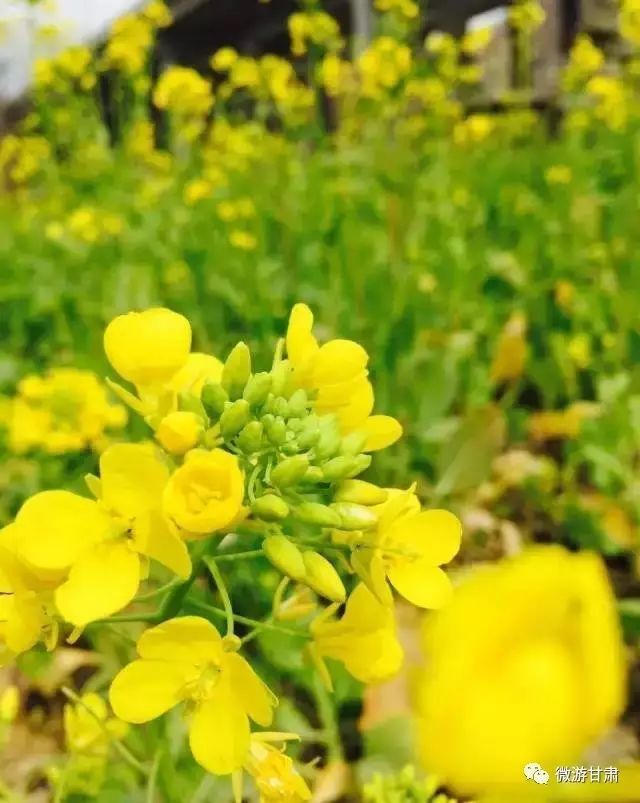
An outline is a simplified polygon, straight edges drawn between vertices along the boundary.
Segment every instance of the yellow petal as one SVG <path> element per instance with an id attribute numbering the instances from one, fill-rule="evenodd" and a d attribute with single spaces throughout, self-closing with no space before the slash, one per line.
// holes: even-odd
<path id="1" fill-rule="evenodd" d="M 450 581 L 442 569 L 435 567 L 428 562 L 420 560 L 410 562 L 404 562 L 390 568 L 388 574 L 389 579 L 397 591 L 406 599 L 413 604 L 421 608 L 434 609 L 443 607 L 448 601 L 453 593 Z"/>
<path id="2" fill-rule="evenodd" d="M 316 354 L 314 362 L 313 381 L 318 388 L 323 385 L 340 383 L 348 381 L 365 371 L 368 361 L 368 355 L 364 348 L 354 341 L 337 339 L 324 344 Z"/>
<path id="3" fill-rule="evenodd" d="M 270 690 L 262 681 L 245 659 L 236 653 L 232 653 L 225 657 L 228 669 L 229 668 L 232 693 L 235 693 L 242 702 L 247 713 L 253 720 L 263 727 L 269 726 L 273 718 L 273 709 L 277 704 L 277 699 Z"/>
<path id="4" fill-rule="evenodd" d="M 364 683 L 370 684 L 383 682 L 397 674 L 401 667 L 404 659 L 404 652 L 393 631 L 389 630 L 381 630 L 370 637 L 358 639 L 357 648 L 345 655 L 344 663 L 349 672 L 358 680 Z"/>
<path id="5" fill-rule="evenodd" d="M 111 527 L 111 520 L 100 508 L 96 502 L 65 491 L 44 491 L 33 496 L 24 503 L 16 518 L 16 525 L 19 536 L 17 548 L 20 556 L 36 569 L 57 571 L 67 569 L 88 548 L 105 539 Z"/>
<path id="6" fill-rule="evenodd" d="M 191 677 L 192 667 L 188 664 L 149 660 L 136 660 L 123 668 L 115 677 L 110 688 L 109 697 L 111 706 L 117 717 L 127 722 L 138 724 L 149 721 L 163 714 L 184 699 L 184 687 Z"/>
<path id="7" fill-rule="evenodd" d="M 120 540 L 96 545 L 81 556 L 72 567 L 68 579 L 55 593 L 55 603 L 60 613 L 65 620 L 80 627 L 98 619 L 110 616 L 125 607 L 133 598 L 137 592 L 140 580 L 140 560 L 137 554 L 131 550 L 125 541 Z"/>
<path id="8" fill-rule="evenodd" d="M 412 516 L 405 516 L 396 521 L 385 535 L 387 544 L 394 548 L 406 550 L 432 566 L 437 566 L 449 562 L 458 552 L 461 544 L 462 526 L 458 518 L 453 514 L 445 510 L 434 509 L 420 512 Z"/>
<path id="9" fill-rule="evenodd" d="M 45 619 L 41 604 L 36 596 L 0 595 L 0 640 L 4 641 L 7 647 L 13 654 L 17 655 L 30 649 L 38 642 Z"/>
<path id="10" fill-rule="evenodd" d="M 230 688 L 228 683 L 221 678 L 214 688 L 211 697 L 198 706 L 189 724 L 189 738 L 191 750 L 196 761 L 209 772 L 219 775 L 229 774 L 241 768 L 247 758 L 250 742 L 250 732 L 249 721 L 242 702 Z"/>
<path id="11" fill-rule="evenodd" d="M 104 336 L 104 346 L 107 357 L 115 370 L 124 378 L 136 385 L 154 385 L 168 382 L 172 377 L 185 363 L 189 354 L 191 345 L 191 326 L 184 316 L 164 308 L 156 308 L 140 312 L 132 312 L 117 317 L 107 326 Z"/>
<path id="12" fill-rule="evenodd" d="M 364 375 L 354 387 L 352 393 L 346 397 L 347 401 L 336 407 L 324 407 L 322 400 L 322 393 L 320 393 L 316 407 L 318 414 L 333 412 L 338 419 L 341 431 L 346 434 L 360 428 L 371 414 L 374 404 L 374 395 L 372 385 Z"/>
<path id="13" fill-rule="evenodd" d="M 307 305 L 299 303 L 294 306 L 291 312 L 286 337 L 286 345 L 287 355 L 293 367 L 298 367 L 312 357 L 318 350 L 318 343 L 312 334 L 313 320 L 313 314 Z"/>
<path id="14" fill-rule="evenodd" d="M 403 431 L 401 424 L 393 417 L 382 415 L 375 415 L 369 417 L 363 424 L 361 429 L 366 435 L 366 440 L 363 452 L 377 451 L 386 448 L 394 443 L 401 438 Z"/>
<path id="15" fill-rule="evenodd" d="M 202 617 L 192 616 L 185 616 L 171 619 L 145 631 L 138 641 L 137 648 L 141 658 L 197 664 L 210 663 L 219 664 L 223 654 L 222 640 L 214 625 Z"/>
<path id="16" fill-rule="evenodd" d="M 163 516 L 159 511 L 149 511 L 136 518 L 133 527 L 133 546 L 136 551 L 157 561 L 184 579 L 190 576 L 192 565 L 188 550 L 185 544 L 178 534 L 177 530 Z"/>
<path id="17" fill-rule="evenodd" d="M 126 519 L 131 519 L 143 512 L 159 507 L 162 493 L 170 474 L 168 467 L 161 460 L 158 450 L 149 444 L 117 444 L 108 448 L 102 455 L 100 459 L 101 489 L 103 505 Z"/>
<path id="18" fill-rule="evenodd" d="M 168 387 L 177 392 L 188 392 L 199 397 L 205 381 L 220 382 L 222 375 L 223 363 L 212 355 L 195 352 L 189 355 L 186 362 L 180 370 L 174 375 L 169 383 Z"/>

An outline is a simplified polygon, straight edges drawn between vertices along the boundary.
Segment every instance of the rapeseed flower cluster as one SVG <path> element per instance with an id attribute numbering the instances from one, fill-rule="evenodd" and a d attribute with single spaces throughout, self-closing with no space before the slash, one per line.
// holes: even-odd
<path id="1" fill-rule="evenodd" d="M 38 449 L 50 454 L 59 454 L 88 450 L 102 451 L 112 437 L 127 424 L 127 408 L 110 400 L 108 389 L 93 372 L 70 368 L 55 368 L 43 375 L 32 374 L 25 377 L 19 382 L 16 395 L 8 401 L 3 411 L 2 424 L 6 428 L 9 448 L 18 455 Z"/>
<path id="2" fill-rule="evenodd" d="M 264 802 L 308 800 L 310 792 L 289 758 L 276 745 L 294 736 L 254 730 L 270 727 L 277 699 L 239 652 L 241 641 L 234 633 L 235 612 L 216 558 L 217 545 L 227 533 L 260 539 L 261 549 L 248 552 L 250 558 L 262 554 L 283 577 L 272 607 L 277 621 L 293 621 L 304 653 L 327 687 L 332 687 L 330 661 L 338 661 L 363 684 L 383 681 L 399 671 L 404 655 L 396 630 L 392 589 L 423 609 L 446 605 L 452 588 L 441 566 L 451 561 L 460 547 L 461 527 L 454 515 L 442 510 L 422 511 L 414 486 L 407 490 L 382 488 L 357 478 L 371 463 L 371 454 L 399 440 L 403 428 L 395 418 L 374 412 L 375 398 L 365 349 L 353 340 L 333 339 L 321 344 L 314 336 L 312 310 L 299 303 L 292 310 L 285 337 L 278 342 L 270 371 L 256 371 L 248 345 L 238 342 L 223 363 L 211 355 L 192 351 L 192 330 L 186 317 L 162 307 L 118 316 L 105 328 L 104 345 L 108 361 L 127 386 L 108 380 L 115 394 L 147 423 L 156 443 L 114 443 L 101 454 L 98 474 L 85 477 L 93 499 L 64 490 L 43 491 L 29 498 L 0 535 L 3 658 L 9 660 L 42 640 L 50 650 L 70 626 L 73 639 L 88 625 L 110 618 L 134 601 L 154 562 L 177 578 L 159 610 L 140 619 L 152 625 L 137 639 L 138 658 L 118 672 L 109 693 L 116 720 L 109 720 L 102 699 L 89 696 L 66 711 L 66 729 L 71 751 L 97 762 L 104 758 L 109 736 L 121 731 L 121 721 L 140 725 L 179 705 L 183 708 L 193 757 L 210 773 L 234 776 L 237 789 L 244 771 L 253 777 Z M 188 598 L 189 587 L 203 570 L 211 574 L 223 602 L 228 632 L 223 636 L 209 619 L 213 607 Z M 34 377 L 24 381 L 20 391 L 29 398 L 48 399 L 46 380 Z"/>

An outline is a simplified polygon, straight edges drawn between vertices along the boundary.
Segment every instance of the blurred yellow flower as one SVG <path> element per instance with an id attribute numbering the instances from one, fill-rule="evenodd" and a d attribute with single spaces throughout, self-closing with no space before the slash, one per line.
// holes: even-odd
<path id="1" fill-rule="evenodd" d="M 313 636 L 312 653 L 326 682 L 330 683 L 328 673 L 322 662 L 325 657 L 341 662 L 354 677 L 364 683 L 378 683 L 395 675 L 401 667 L 403 660 L 403 650 L 397 638 L 393 609 L 380 603 L 364 584 L 359 584 L 348 598 L 343 616 L 338 621 L 330 617 L 336 606 L 331 606 L 311 623 L 310 628 Z"/>
<path id="2" fill-rule="evenodd" d="M 640 46 L 640 4 L 639 0 L 622 0 L 620 10 L 619 25 L 622 36 L 635 46 Z"/>
<path id="3" fill-rule="evenodd" d="M 181 528 L 191 534 L 205 535 L 222 530 L 230 525 L 240 513 L 244 494 L 244 480 L 237 457 L 221 449 L 210 451 L 195 449 L 187 453 L 183 465 L 173 473 L 164 491 L 163 504 L 164 513 Z"/>
<path id="4" fill-rule="evenodd" d="M 527 322 L 525 316 L 518 312 L 512 315 L 505 325 L 499 337 L 490 370 L 491 380 L 497 384 L 516 380 L 523 374 L 528 352 L 528 345 L 526 339 Z"/>
<path id="5" fill-rule="evenodd" d="M 214 102 L 213 91 L 210 82 L 193 69 L 180 66 L 171 66 L 162 73 L 156 85 L 153 96 L 154 103 L 159 109 L 167 110 L 184 117 L 194 116 L 199 117 L 205 116 L 211 109 Z"/>
<path id="6" fill-rule="evenodd" d="M 188 702 L 189 712 L 188 725 L 190 747 L 195 759 L 210 773 L 224 775 L 240 770 L 249 759 L 251 746 L 249 718 L 266 728 L 271 722 L 273 708 L 277 701 L 246 661 L 233 650 L 238 646 L 222 638 L 211 623 L 199 617 L 186 616 L 169 620 L 146 631 L 138 641 L 137 649 L 140 657 L 122 669 L 116 676 L 110 688 L 110 701 L 116 715 L 122 720 L 133 723 L 143 723 L 156 718 L 183 701 Z"/>
<path id="7" fill-rule="evenodd" d="M 104 699 L 95 693 L 85 693 L 76 701 L 67 703 L 64 708 L 63 719 L 66 748 L 71 753 L 92 756 L 106 756 L 112 740 L 120 738 L 126 735 L 128 728 L 127 724 L 116 718 L 109 715 L 108 707 Z"/>
<path id="8" fill-rule="evenodd" d="M 229 241 L 231 245 L 239 250 L 248 251 L 252 251 L 257 248 L 258 242 L 257 238 L 251 233 L 241 229 L 233 229 L 229 234 Z"/>
<path id="9" fill-rule="evenodd" d="M 111 69 L 120 71 L 127 75 L 134 76 L 141 73 L 146 67 L 153 40 L 153 32 L 154 26 L 151 20 L 142 15 L 127 14 L 117 19 L 112 26 L 104 51 L 101 64 L 102 68 L 106 70 Z"/>
<path id="10" fill-rule="evenodd" d="M 244 765 L 247 772 L 253 777 L 260 796 L 260 803 L 301 803 L 311 798 L 311 792 L 306 783 L 295 767 L 294 763 L 285 753 L 283 748 L 275 747 L 271 742 L 282 741 L 287 738 L 298 738 L 293 735 L 264 732 L 266 733 L 251 733 L 249 753 Z"/>
<path id="11" fill-rule="evenodd" d="M 296 56 L 302 56 L 306 54 L 310 44 L 332 51 L 337 51 L 341 49 L 343 43 L 338 22 L 328 14 L 322 11 L 301 11 L 291 15 L 288 20 L 288 27 L 291 40 L 291 52 Z"/>
<path id="12" fill-rule="evenodd" d="M 416 19 L 419 15 L 420 9 L 417 3 L 412 0 L 375 0 L 374 6 L 379 12 L 395 14 L 406 19 L 411 20 Z"/>
<path id="13" fill-rule="evenodd" d="M 532 414 L 529 420 L 529 431 L 533 440 L 540 442 L 561 438 L 574 438 L 578 436 L 583 422 L 597 417 L 600 413 L 599 405 L 591 402 L 577 401 L 568 406 L 565 410 L 553 411 L 541 411 Z"/>
<path id="14" fill-rule="evenodd" d="M 545 172 L 545 181 L 551 186 L 569 185 L 573 176 L 571 168 L 566 165 L 551 165 Z"/>
<path id="15" fill-rule="evenodd" d="M 522 769 L 534 757 L 543 766 L 551 767 L 578 762 L 584 750 L 616 723 L 625 701 L 625 662 L 615 602 L 602 561 L 592 553 L 571 554 L 558 546 L 534 548 L 515 559 L 472 570 L 462 579 L 449 605 L 425 621 L 425 665 L 417 681 L 416 709 L 421 757 L 426 770 L 436 775 L 460 796 L 512 789 L 514 800 L 521 784 L 528 784 Z"/>
<path id="16" fill-rule="evenodd" d="M 532 34 L 541 27 L 546 18 L 546 13 L 539 0 L 518 0 L 508 9 L 508 18 L 511 25 L 515 30 L 528 35 Z"/>
<path id="17" fill-rule="evenodd" d="M 379 98 L 386 92 L 395 89 L 398 85 L 410 72 L 412 64 L 412 57 L 410 48 L 405 44 L 389 36 L 381 36 L 374 39 L 359 57 L 356 63 L 362 86 L 362 93 L 365 97 L 374 98 Z"/>

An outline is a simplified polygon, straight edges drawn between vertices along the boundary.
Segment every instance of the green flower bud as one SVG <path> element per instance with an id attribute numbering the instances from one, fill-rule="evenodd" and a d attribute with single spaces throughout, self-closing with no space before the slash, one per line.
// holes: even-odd
<path id="1" fill-rule="evenodd" d="M 318 460 L 325 460 L 331 458 L 338 452 L 341 444 L 341 437 L 339 431 L 335 428 L 327 428 L 321 431 L 319 439 L 314 449 L 314 452 Z"/>
<path id="2" fill-rule="evenodd" d="M 306 572 L 304 582 L 317 593 L 333 602 L 343 602 L 346 597 L 346 591 L 343 583 L 339 575 L 331 563 L 321 555 L 312 551 L 305 551 L 302 555 Z"/>
<path id="3" fill-rule="evenodd" d="M 292 515 L 298 520 L 310 524 L 314 524 L 323 527 L 339 527 L 341 523 L 341 517 L 333 510 L 324 504 L 313 502 L 306 502 L 299 505 L 292 510 Z"/>
<path id="4" fill-rule="evenodd" d="M 302 449 L 307 449 L 313 447 L 317 442 L 320 436 L 320 427 L 318 419 L 316 416 L 310 416 L 302 421 L 300 430 L 298 433 L 298 441 Z"/>
<path id="5" fill-rule="evenodd" d="M 289 514 L 289 508 L 286 502 L 280 497 L 274 494 L 267 494 L 257 499 L 256 499 L 252 506 L 252 512 L 259 518 L 265 521 L 279 521 L 285 519 Z"/>
<path id="6" fill-rule="evenodd" d="M 303 426 L 303 422 L 299 419 L 295 418 L 291 419 L 287 422 L 287 428 L 291 433 L 298 434 L 301 430 Z"/>
<path id="7" fill-rule="evenodd" d="M 263 434 L 263 426 L 261 422 L 254 420 L 245 425 L 238 437 L 238 445 L 242 451 L 248 454 L 259 451 L 262 446 Z"/>
<path id="8" fill-rule="evenodd" d="M 245 343 L 241 341 L 231 351 L 224 365 L 222 373 L 222 385 L 229 395 L 231 399 L 235 399 L 240 396 L 251 375 L 251 355 L 248 347 Z"/>
<path id="9" fill-rule="evenodd" d="M 353 432 L 342 438 L 340 449 L 341 454 L 354 456 L 361 453 L 366 443 L 366 435 L 360 432 Z"/>
<path id="10" fill-rule="evenodd" d="M 280 396 L 284 395 L 285 390 L 289 382 L 291 373 L 291 367 L 288 360 L 282 360 L 274 366 L 271 372 L 273 379 L 272 391 L 276 396 Z"/>
<path id="11" fill-rule="evenodd" d="M 307 412 L 308 402 L 308 398 L 306 392 L 302 389 L 297 389 L 292 395 L 289 400 L 289 415 L 295 418 L 304 416 Z"/>
<path id="12" fill-rule="evenodd" d="M 308 458 L 302 454 L 297 456 L 289 457 L 280 462 L 271 472 L 270 480 L 271 484 L 277 487 L 284 488 L 294 485 L 300 481 L 305 474 L 309 466 Z"/>
<path id="13" fill-rule="evenodd" d="M 343 455 L 334 458 L 325 463 L 322 468 L 324 479 L 330 482 L 334 482 L 345 478 L 349 476 L 356 466 L 356 458 L 351 456 Z"/>
<path id="14" fill-rule="evenodd" d="M 365 471 L 371 464 L 372 460 L 372 456 L 368 454 L 361 454 L 355 457 L 354 467 L 352 471 L 350 471 L 346 478 L 352 478 L 357 476 Z"/>
<path id="15" fill-rule="evenodd" d="M 388 496 L 388 491 L 371 483 L 355 479 L 348 479 L 340 484 L 334 497 L 334 502 L 349 502 L 369 506 L 381 504 L 385 502 Z"/>
<path id="16" fill-rule="evenodd" d="M 331 508 L 340 516 L 340 529 L 351 531 L 372 529 L 377 523 L 378 519 L 376 514 L 367 507 L 358 504 L 346 502 L 339 502 L 331 504 Z"/>
<path id="17" fill-rule="evenodd" d="M 319 483 L 324 482 L 324 477 L 321 468 L 316 466 L 310 466 L 302 479 L 306 482 Z"/>
<path id="18" fill-rule="evenodd" d="M 288 440 L 279 447 L 282 453 L 289 456 L 294 455 L 299 453 L 300 449 L 298 444 L 296 440 L 293 438 Z"/>
<path id="19" fill-rule="evenodd" d="M 250 408 L 248 402 L 243 399 L 238 399 L 225 408 L 220 418 L 220 428 L 222 436 L 227 440 L 237 435 L 249 420 L 250 416 Z"/>
<path id="20" fill-rule="evenodd" d="M 263 544 L 263 549 L 270 562 L 283 574 L 297 581 L 303 580 L 306 575 L 306 568 L 303 556 L 298 547 L 283 535 L 277 535 L 266 538 Z"/>
<path id="21" fill-rule="evenodd" d="M 227 393 L 219 383 L 208 382 L 204 384 L 201 396 L 201 400 L 206 412 L 211 419 L 217 419 L 225 409 L 225 405 L 229 398 Z"/>
<path id="22" fill-rule="evenodd" d="M 277 417 L 288 418 L 290 413 L 289 412 L 289 406 L 287 400 L 282 397 L 276 397 L 272 403 L 271 410 Z"/>
<path id="23" fill-rule="evenodd" d="M 188 392 L 180 392 L 178 395 L 179 404 L 178 405 L 180 411 L 189 412 L 193 413 L 204 419 L 206 416 L 205 410 L 200 398 L 193 394 Z"/>
<path id="24" fill-rule="evenodd" d="M 264 425 L 266 435 L 270 442 L 275 445 L 279 445 L 285 442 L 287 435 L 287 430 L 285 422 L 282 418 L 276 418 L 272 416 L 268 421 L 265 421 L 266 416 L 264 416 L 262 420 Z"/>
<path id="25" fill-rule="evenodd" d="M 261 372 L 252 376 L 248 381 L 243 392 L 243 398 L 253 407 L 259 407 L 265 402 L 270 392 L 272 385 L 272 377 L 269 373 Z"/>

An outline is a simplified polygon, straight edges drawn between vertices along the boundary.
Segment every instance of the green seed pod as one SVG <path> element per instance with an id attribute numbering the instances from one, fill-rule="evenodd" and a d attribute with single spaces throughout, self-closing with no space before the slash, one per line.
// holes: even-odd
<path id="1" fill-rule="evenodd" d="M 361 454 L 356 456 L 353 470 L 348 473 L 347 478 L 351 478 L 356 477 L 367 469 L 368 469 L 371 464 L 372 460 L 372 456 L 368 454 Z"/>
<path id="2" fill-rule="evenodd" d="M 229 395 L 231 399 L 235 399 L 242 395 L 243 390 L 250 377 L 251 371 L 251 356 L 249 348 L 245 343 L 241 341 L 231 351 L 224 365 L 222 373 L 222 385 Z"/>
<path id="3" fill-rule="evenodd" d="M 270 392 L 272 385 L 272 377 L 269 373 L 261 372 L 252 376 L 248 381 L 243 391 L 243 398 L 253 407 L 258 407 L 264 404 Z"/>
<path id="4" fill-rule="evenodd" d="M 261 422 L 256 420 L 248 422 L 241 431 L 238 437 L 238 445 L 243 452 L 250 454 L 258 451 L 262 448 L 263 434 L 263 426 Z"/>
<path id="5" fill-rule="evenodd" d="M 385 502 L 388 497 L 388 491 L 371 483 L 355 479 L 347 479 L 340 484 L 334 497 L 334 502 L 349 502 L 367 506 L 377 505 Z"/>
<path id="6" fill-rule="evenodd" d="M 291 373 L 291 367 L 288 360 L 282 360 L 274 366 L 271 372 L 273 379 L 272 392 L 277 396 L 282 396 L 289 381 Z"/>
<path id="7" fill-rule="evenodd" d="M 342 438 L 340 449 L 340 453 L 344 455 L 350 455 L 354 456 L 361 453 L 366 443 L 366 435 L 360 432 L 354 432 Z"/>
<path id="8" fill-rule="evenodd" d="M 212 419 L 217 420 L 224 410 L 225 406 L 229 399 L 228 394 L 220 384 L 211 382 L 204 383 L 201 395 L 201 400 L 207 414 Z"/>
<path id="9" fill-rule="evenodd" d="M 308 398 L 306 392 L 302 389 L 297 389 L 291 396 L 288 403 L 289 405 L 289 416 L 296 418 L 304 416 L 307 412 L 308 402 Z"/>
<path id="10" fill-rule="evenodd" d="M 306 502 L 299 505 L 292 510 L 293 517 L 300 521 L 310 524 L 314 524 L 323 527 L 339 527 L 341 523 L 341 516 L 329 507 L 320 503 L 312 502 Z"/>
<path id="11" fill-rule="evenodd" d="M 306 568 L 302 553 L 290 540 L 283 535 L 276 535 L 266 538 L 263 544 L 263 549 L 268 559 L 280 572 L 296 581 L 300 581 L 304 579 L 306 575 Z"/>
<path id="12" fill-rule="evenodd" d="M 259 518 L 265 521 L 279 521 L 285 519 L 289 514 L 289 508 L 286 502 L 280 497 L 273 494 L 267 494 L 257 499 L 256 499 L 252 506 L 252 512 Z"/>
<path id="13" fill-rule="evenodd" d="M 343 583 L 339 575 L 331 563 L 318 553 L 311 551 L 305 551 L 302 555 L 306 572 L 304 582 L 318 594 L 334 602 L 343 602 L 346 597 L 346 591 Z"/>
<path id="14" fill-rule="evenodd" d="M 230 404 L 225 409 L 220 418 L 220 428 L 222 436 L 227 440 L 238 434 L 248 422 L 250 417 L 250 408 L 248 402 L 243 399 L 238 399 Z"/>
<path id="15" fill-rule="evenodd" d="M 325 463 L 322 468 L 324 479 L 330 482 L 338 481 L 348 477 L 351 472 L 357 467 L 356 458 L 351 456 L 343 455 L 334 458 Z"/>
<path id="16" fill-rule="evenodd" d="M 303 455 L 299 455 L 286 458 L 282 461 L 272 470 L 270 478 L 271 484 L 277 487 L 284 488 L 294 485 L 300 481 L 305 474 L 309 466 L 309 462 L 307 457 Z"/>
<path id="17" fill-rule="evenodd" d="M 267 437 L 272 444 L 277 445 L 283 444 L 286 440 L 287 436 L 287 430 L 285 422 L 282 418 L 273 418 L 266 422 L 265 421 L 266 416 L 262 419 Z"/>
<path id="18" fill-rule="evenodd" d="M 331 503 L 331 508 L 340 516 L 340 529 L 351 531 L 372 529 L 377 523 L 378 519 L 376 514 L 367 507 L 353 503 L 343 502 Z"/>

